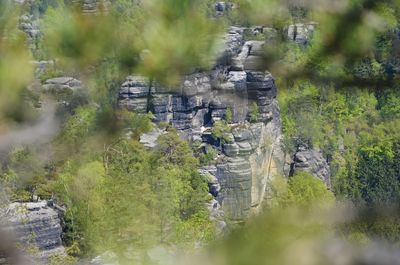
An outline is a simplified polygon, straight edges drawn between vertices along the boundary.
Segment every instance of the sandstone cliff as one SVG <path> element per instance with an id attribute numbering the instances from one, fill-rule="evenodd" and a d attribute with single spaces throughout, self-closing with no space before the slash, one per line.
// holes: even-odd
<path id="1" fill-rule="evenodd" d="M 252 211 L 256 211 L 264 199 L 267 182 L 275 175 L 283 173 L 283 155 L 281 149 L 281 126 L 279 109 L 276 97 L 277 91 L 274 80 L 270 73 L 263 71 L 259 64 L 263 47 L 266 43 L 262 41 L 245 41 L 243 35 L 245 28 L 232 27 L 226 35 L 220 57 L 213 69 L 209 71 L 202 71 L 191 74 L 184 77 L 179 87 L 168 89 L 142 76 L 129 76 L 122 85 L 119 94 L 119 106 L 140 113 L 152 112 L 156 123 L 164 122 L 169 123 L 176 128 L 181 136 L 191 142 L 200 141 L 205 150 L 211 148 L 220 151 L 215 164 L 202 168 L 201 172 L 211 178 L 210 187 L 218 185 L 218 189 L 211 192 L 222 207 L 230 220 L 237 221 L 245 219 Z M 224 140 L 216 139 L 212 135 L 213 127 L 218 121 L 226 119 L 228 110 L 232 115 L 232 119 L 228 122 L 229 132 L 224 136 Z M 257 109 L 256 118 L 251 117 L 251 108 Z"/>
<path id="2" fill-rule="evenodd" d="M 17 238 L 15 246 L 9 246 L 10 248 L 15 247 L 21 250 L 17 254 L 25 256 L 20 258 L 20 260 L 27 260 L 28 264 L 46 264 L 51 256 L 65 256 L 66 254 L 61 239 L 62 229 L 58 212 L 54 208 L 50 207 L 47 201 L 39 201 L 41 202 L 19 203 L 12 203 L 1 212 L 3 226 L 1 229 L 8 231 Z"/>

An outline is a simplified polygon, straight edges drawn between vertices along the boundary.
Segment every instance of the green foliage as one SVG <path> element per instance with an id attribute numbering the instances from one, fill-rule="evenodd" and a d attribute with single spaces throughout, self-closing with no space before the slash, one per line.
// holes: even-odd
<path id="1" fill-rule="evenodd" d="M 165 84 L 172 85 L 179 81 L 179 76 L 195 68 L 202 68 L 209 67 L 210 58 L 214 53 L 217 35 L 221 27 L 214 21 L 207 18 L 202 11 L 202 1 L 186 1 L 176 2 L 175 0 L 163 1 L 158 0 L 149 2 L 119 0 L 114 3 L 109 12 L 103 12 L 97 16 L 84 16 L 78 12 L 73 11 L 69 6 L 60 4 L 55 8 L 48 8 L 43 20 L 44 37 L 42 46 L 48 47 L 48 57 L 56 57 L 60 59 L 60 64 L 69 69 L 83 69 L 89 66 L 97 65 L 105 58 L 112 60 L 123 70 L 139 72 L 147 76 L 152 77 Z M 198 33 L 193 36 L 192 31 Z M 150 19 L 154 23 L 149 23 Z"/>
<path id="2" fill-rule="evenodd" d="M 283 131 L 285 135 L 295 142 L 295 145 L 302 143 L 313 146 L 313 144 L 317 145 L 322 141 L 321 131 L 322 119 L 320 114 L 321 112 L 319 108 L 320 98 L 320 92 L 316 86 L 307 82 L 296 83 L 287 93 L 289 94 L 284 94 L 280 100 L 282 111 Z"/>
<path id="3" fill-rule="evenodd" d="M 215 163 L 215 158 L 217 157 L 218 153 L 214 148 L 210 147 L 206 149 L 205 153 L 201 153 L 199 156 L 199 160 L 201 165 L 211 165 Z"/>
<path id="4" fill-rule="evenodd" d="M 76 258 L 71 256 L 57 255 L 52 255 L 49 257 L 49 261 L 48 264 L 51 265 L 71 265 L 76 264 L 77 260 Z"/>
<path id="5" fill-rule="evenodd" d="M 309 208 L 318 207 L 332 207 L 335 200 L 333 195 L 322 181 L 306 172 L 300 171 L 286 182 L 282 177 L 276 177 L 270 184 L 270 188 L 272 193 L 272 197 L 269 206 L 274 208 L 287 207 Z"/>
<path id="6" fill-rule="evenodd" d="M 259 117 L 260 112 L 259 109 L 259 108 L 256 102 L 253 102 L 250 107 L 249 112 L 249 116 L 250 122 L 257 122 Z"/>
<path id="7" fill-rule="evenodd" d="M 9 162 L 5 171 L 0 176 L 0 182 L 7 191 L 12 200 L 31 201 L 33 193 L 37 194 L 39 192 L 39 196 L 47 197 L 49 194 L 45 192 L 43 193 L 37 190 L 39 186 L 45 184 L 47 180 L 46 177 L 46 173 L 43 167 L 43 163 L 39 160 L 39 154 L 33 149 L 26 147 L 14 149 L 9 155 Z"/>
<path id="8" fill-rule="evenodd" d="M 96 127 L 96 109 L 92 107 L 81 107 L 76 110 L 74 115 L 67 120 L 61 133 L 58 140 L 64 144 L 72 146 L 76 150 L 87 138 L 93 131 Z"/>
<path id="9" fill-rule="evenodd" d="M 86 159 L 74 160 L 65 164 L 58 176 L 57 188 L 59 197 L 68 207 L 67 215 L 68 225 L 68 241 L 71 246 L 79 242 L 79 247 L 75 249 L 74 253 L 87 252 L 100 253 L 107 250 L 112 250 L 117 253 L 123 253 L 126 248 L 134 246 L 142 251 L 159 243 L 172 243 L 192 247 L 195 241 L 207 241 L 212 238 L 213 230 L 213 225 L 208 219 L 208 211 L 205 206 L 209 199 L 207 181 L 196 170 L 198 162 L 193 156 L 191 149 L 187 143 L 179 139 L 178 135 L 172 131 L 159 137 L 157 148 L 152 151 L 146 149 L 136 141 L 120 139 L 106 147 L 103 153 L 99 152 L 97 156 L 90 156 L 98 160 Z"/>
<path id="10" fill-rule="evenodd" d="M 219 121 L 216 121 L 213 126 L 212 129 L 212 137 L 216 140 L 220 140 L 222 144 L 229 142 L 230 139 L 228 135 L 231 131 L 231 127 L 224 121 L 223 120 Z"/>
<path id="11" fill-rule="evenodd" d="M 312 205 L 316 205 L 327 204 L 331 206 L 334 201 L 334 197 L 332 193 L 328 190 L 325 184 L 320 180 L 306 172 L 300 172 L 288 180 L 289 189 L 290 193 L 289 198 L 294 204 L 299 206 L 306 207 Z"/>
<path id="12" fill-rule="evenodd" d="M 150 112 L 146 114 L 140 114 L 132 112 L 130 112 L 126 110 L 121 110 L 117 112 L 117 116 L 121 123 L 119 126 L 121 128 L 125 128 L 130 130 L 131 136 L 132 139 L 139 140 L 140 136 L 144 133 L 148 132 L 149 131 L 153 128 L 153 125 L 151 121 L 153 117 L 152 113 Z"/>
<path id="13" fill-rule="evenodd" d="M 27 86 L 33 79 L 33 67 L 28 63 L 31 58 L 28 50 L 25 45 L 26 38 L 18 29 L 18 15 L 19 9 L 13 1 L 1 1 L 0 6 L 0 67 L 0 123 L 2 128 L 6 128 L 9 123 L 26 121 L 26 114 L 33 110 L 27 108 L 28 104 L 24 101 L 24 97 Z"/>
<path id="14" fill-rule="evenodd" d="M 40 78 L 41 83 L 44 83 L 46 80 L 57 77 L 62 76 L 62 73 L 53 66 L 49 67 L 46 67 L 44 71 L 41 74 L 39 78 Z"/>

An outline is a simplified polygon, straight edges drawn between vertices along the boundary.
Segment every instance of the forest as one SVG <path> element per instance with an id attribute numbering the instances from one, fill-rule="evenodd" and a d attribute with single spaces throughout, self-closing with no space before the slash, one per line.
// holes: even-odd
<path id="1" fill-rule="evenodd" d="M 0 6 L 0 264 L 227 264 L 231 265 L 286 264 L 400 264 L 400 131 L 400 0 L 346 0 L 330 1 L 284 0 L 235 0 L 222 2 L 206 0 L 1 0 Z M 28 219 L 35 203 L 44 202 L 43 211 L 54 211 L 53 220 L 36 222 Z M 16 227 L 16 233 L 10 233 L 9 221 Z M 16 209 L 13 218 L 7 216 Z M 56 247 L 58 252 L 48 251 Z"/>

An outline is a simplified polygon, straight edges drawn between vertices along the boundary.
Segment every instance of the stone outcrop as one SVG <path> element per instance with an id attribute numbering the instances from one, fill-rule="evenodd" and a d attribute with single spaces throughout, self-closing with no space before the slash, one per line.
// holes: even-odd
<path id="1" fill-rule="evenodd" d="M 26 34 L 28 41 L 29 45 L 33 48 L 34 48 L 35 42 L 40 36 L 41 33 L 40 30 L 38 21 L 34 19 L 33 15 L 25 14 L 20 17 L 19 22 L 19 28 Z"/>
<path id="2" fill-rule="evenodd" d="M 140 143 L 149 148 L 153 148 L 156 147 L 158 137 L 165 133 L 165 130 L 157 129 L 159 128 L 154 128 L 149 132 L 142 135 L 141 135 L 140 139 Z"/>
<path id="3" fill-rule="evenodd" d="M 163 122 L 170 123 L 182 137 L 190 142 L 201 141 L 203 145 L 219 150 L 218 161 L 215 166 L 203 168 L 202 172 L 212 176 L 209 184 L 210 192 L 222 207 L 229 219 L 236 221 L 240 221 L 247 217 L 250 213 L 257 210 L 264 199 L 267 180 L 280 172 L 283 156 L 280 150 L 281 132 L 281 125 L 278 105 L 276 99 L 276 89 L 274 80 L 269 72 L 265 72 L 260 64 L 265 42 L 261 41 L 252 41 L 244 42 L 243 34 L 244 28 L 232 27 L 223 39 L 223 45 L 220 50 L 220 55 L 213 70 L 193 73 L 183 77 L 180 86 L 168 89 L 142 76 L 129 76 L 121 86 L 119 94 L 119 106 L 140 113 L 152 112 L 156 123 Z M 212 129 L 216 121 L 225 120 L 228 110 L 233 114 L 229 126 L 231 132 L 224 137 L 225 142 L 212 138 Z M 154 146 L 156 133 L 142 136 L 142 142 L 149 146 Z M 251 107 L 255 105 L 257 109 L 254 117 L 250 118 Z"/>
<path id="4" fill-rule="evenodd" d="M 72 0 L 71 2 L 81 8 L 83 14 L 88 15 L 93 14 L 97 14 L 97 13 L 106 11 L 106 12 L 110 9 L 111 3 L 109 0 Z"/>
<path id="5" fill-rule="evenodd" d="M 66 255 L 61 238 L 62 229 L 58 212 L 53 208 L 49 206 L 47 201 L 39 201 L 41 202 L 17 203 L 12 203 L 4 210 L 2 215 L 5 221 L 5 222 L 1 224 L 6 226 L 5 230 L 12 231 L 18 240 L 19 244 L 23 251 L 19 251 L 19 253 L 25 252 L 25 253 L 34 263 L 31 264 L 46 264 L 49 257 L 57 255 L 65 256 Z"/>
<path id="6" fill-rule="evenodd" d="M 226 14 L 228 12 L 234 8 L 234 4 L 231 2 L 224 2 L 220 1 L 222 2 L 217 2 L 215 5 L 215 11 L 217 16 L 222 16 Z"/>
<path id="7" fill-rule="evenodd" d="M 303 24 L 301 23 L 295 24 L 288 26 L 287 31 L 287 38 L 290 40 L 294 41 L 299 44 L 304 45 L 308 44 L 312 36 L 312 35 L 316 28 L 316 24 L 315 22 L 311 22 L 309 23 Z"/>
<path id="8" fill-rule="evenodd" d="M 44 91 L 61 92 L 73 92 L 73 91 L 82 87 L 82 82 L 72 77 L 55 77 L 57 78 L 53 78 L 46 80 L 43 86 Z"/>
<path id="9" fill-rule="evenodd" d="M 319 178 L 330 188 L 331 184 L 330 179 L 330 169 L 328 164 L 326 160 L 320 151 L 313 149 L 308 149 L 301 146 L 298 151 L 294 155 L 293 161 L 291 166 L 291 170 L 290 174 L 292 175 L 296 172 L 300 171 L 304 171 L 309 173 Z"/>

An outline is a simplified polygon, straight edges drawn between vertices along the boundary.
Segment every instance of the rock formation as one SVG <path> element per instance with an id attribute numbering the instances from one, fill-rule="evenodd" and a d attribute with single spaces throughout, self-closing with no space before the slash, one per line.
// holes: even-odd
<path id="1" fill-rule="evenodd" d="M 31 48 L 35 48 L 35 42 L 37 41 L 40 36 L 41 32 L 40 33 L 39 22 L 32 16 L 34 15 L 27 14 L 20 16 L 19 23 L 19 28 L 25 33 L 27 37 L 28 43 Z"/>
<path id="2" fill-rule="evenodd" d="M 290 175 L 292 175 L 296 172 L 300 171 L 304 171 L 309 173 L 317 177 L 323 181 L 329 188 L 331 187 L 330 176 L 330 170 L 329 166 L 327 162 L 320 151 L 313 149 L 308 149 L 301 146 L 295 154 L 294 154 Z"/>
<path id="3" fill-rule="evenodd" d="M 71 2 L 79 8 L 81 8 L 83 14 L 87 15 L 96 14 L 100 12 L 107 11 L 109 10 L 111 3 L 109 0 L 72 0 Z"/>
<path id="4" fill-rule="evenodd" d="M 316 23 L 314 22 L 309 22 L 311 23 L 301 24 L 301 23 L 290 25 L 287 29 L 287 35 L 288 39 L 296 42 L 296 43 L 304 45 L 308 44 L 312 36 L 312 35 L 316 28 Z"/>
<path id="5" fill-rule="evenodd" d="M 270 73 L 263 71 L 260 65 L 262 50 L 266 43 L 262 41 L 252 41 L 244 42 L 243 35 L 244 28 L 232 27 L 224 38 L 224 47 L 221 51 L 221 55 L 214 68 L 210 71 L 198 72 L 185 76 L 182 81 L 180 86 L 173 89 L 167 89 L 141 76 L 129 76 L 121 87 L 119 95 L 119 106 L 140 113 L 153 112 L 155 122 L 167 122 L 177 129 L 181 137 L 191 142 L 200 141 L 205 145 L 220 151 L 216 164 L 202 169 L 203 173 L 213 176 L 210 184 L 210 191 L 223 208 L 228 218 L 235 221 L 240 221 L 247 217 L 251 211 L 258 209 L 265 195 L 267 180 L 277 174 L 281 174 L 280 170 L 283 166 L 283 156 L 280 149 L 281 131 L 281 125 L 278 105 L 276 99 L 276 89 L 274 80 Z M 232 114 L 232 120 L 229 125 L 230 133 L 224 137 L 230 140 L 223 142 L 212 137 L 213 126 L 217 121 L 224 120 L 228 109 Z M 256 105 L 256 113 L 251 122 L 250 116 L 251 108 Z M 148 143 L 146 135 L 142 141 Z"/>
<path id="6" fill-rule="evenodd" d="M 75 90 L 81 88 L 82 85 L 80 81 L 72 77 L 55 77 L 57 78 L 53 78 L 46 80 L 43 86 L 44 91 L 63 92 L 63 91 L 72 93 Z"/>
<path id="7" fill-rule="evenodd" d="M 61 238 L 62 229 L 58 213 L 54 208 L 50 207 L 47 201 L 39 201 L 41 202 L 18 203 L 13 203 L 1 211 L 5 221 L 1 224 L 6 226 L 2 228 L 8 231 L 12 231 L 17 239 L 19 247 L 25 251 L 19 251 L 19 253 L 25 252 L 25 255 L 29 257 L 33 264 L 45 264 L 49 257 L 57 255 L 65 256 L 66 255 Z"/>

